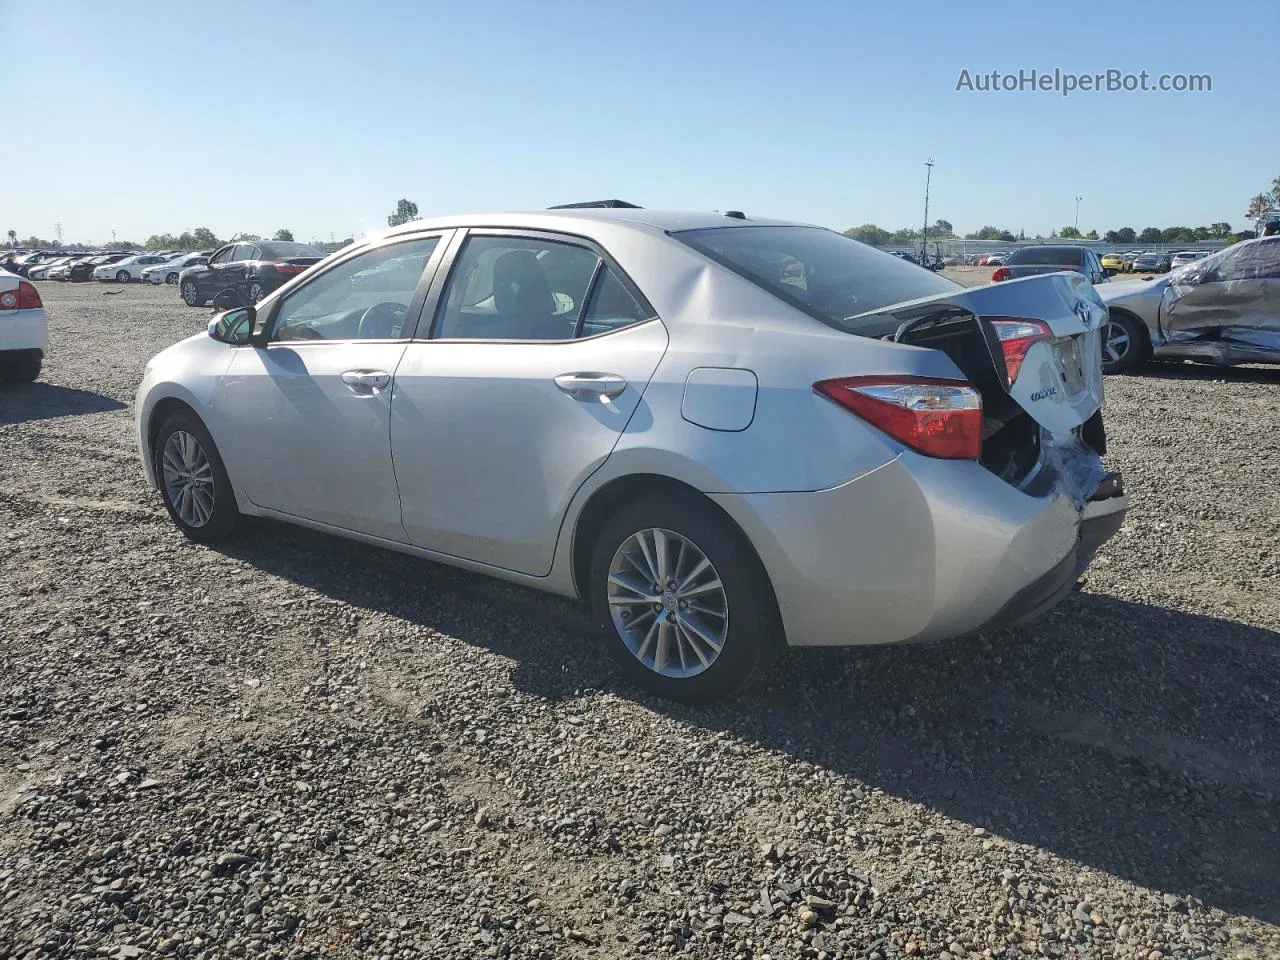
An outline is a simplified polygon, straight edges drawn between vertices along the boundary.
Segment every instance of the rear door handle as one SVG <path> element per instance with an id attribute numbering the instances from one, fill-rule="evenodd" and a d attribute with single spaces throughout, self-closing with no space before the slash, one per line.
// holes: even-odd
<path id="1" fill-rule="evenodd" d="M 341 381 L 358 394 L 373 394 L 385 389 L 390 383 L 391 377 L 388 372 L 377 370 L 352 370 L 341 373 Z"/>
<path id="2" fill-rule="evenodd" d="M 628 385 L 626 379 L 614 374 L 591 372 L 576 372 L 555 376 L 554 381 L 558 388 L 579 400 L 597 400 L 617 397 L 625 391 Z"/>

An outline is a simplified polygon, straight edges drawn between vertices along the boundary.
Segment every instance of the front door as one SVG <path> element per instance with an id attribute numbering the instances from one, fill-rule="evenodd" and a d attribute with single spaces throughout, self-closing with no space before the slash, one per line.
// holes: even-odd
<path id="1" fill-rule="evenodd" d="M 406 321 L 421 304 L 442 236 L 438 233 L 387 242 L 337 263 L 280 299 L 263 303 L 262 315 L 271 332 L 267 347 L 238 347 L 216 398 L 225 428 L 235 439 L 229 473 L 253 504 L 288 515 L 397 541 L 405 541 L 390 447 L 389 413 L 395 375 L 411 331 Z M 375 271 L 383 280 L 373 286 L 361 281 Z M 393 258 L 400 268 L 393 271 L 380 270 Z"/>
<path id="2" fill-rule="evenodd" d="M 412 544 L 441 553 L 533 575 L 548 574 L 560 526 L 571 499 L 586 478 L 604 462 L 640 406 L 642 395 L 667 345 L 666 330 L 628 280 L 593 249 L 577 242 L 537 237 L 473 233 L 458 253 L 428 339 L 411 342 L 398 369 L 392 406 L 391 433 L 405 529 Z"/>

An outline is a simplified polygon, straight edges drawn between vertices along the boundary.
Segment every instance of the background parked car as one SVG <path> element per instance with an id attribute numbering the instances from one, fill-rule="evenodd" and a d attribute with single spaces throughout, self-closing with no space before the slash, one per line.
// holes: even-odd
<path id="1" fill-rule="evenodd" d="M 30 261 L 22 267 L 24 276 L 31 280 L 44 280 L 50 270 L 67 262 L 71 258 L 64 256 L 42 258 L 37 261 Z"/>
<path id="2" fill-rule="evenodd" d="M 172 259 L 174 255 L 165 253 L 128 254 L 117 260 L 98 266 L 93 273 L 95 279 L 102 281 L 114 281 L 124 283 L 142 279 L 142 271 L 149 266 L 166 263 Z"/>
<path id="3" fill-rule="evenodd" d="M 181 272 L 179 280 L 182 299 L 190 306 L 204 306 L 220 292 L 229 289 L 234 290 L 245 302 L 255 303 L 323 258 L 325 254 L 317 248 L 301 243 L 273 241 L 244 241 L 225 245 L 214 253 L 206 264 L 189 267 Z"/>
<path id="4" fill-rule="evenodd" d="M 1204 251 L 1179 251 L 1174 254 L 1170 262 L 1170 270 L 1185 266 L 1205 257 L 1208 254 Z"/>
<path id="5" fill-rule="evenodd" d="M 1280 236 L 1240 242 L 1158 278 L 1109 284 L 1099 291 L 1110 312 L 1103 338 L 1103 370 L 1109 373 L 1127 372 L 1150 358 L 1174 358 L 1221 365 L 1248 363 L 1280 364 L 1280 270 Z"/>
<path id="6" fill-rule="evenodd" d="M 1137 256 L 1132 264 L 1133 272 L 1153 272 L 1158 273 L 1167 271 L 1170 267 L 1170 260 L 1167 254 L 1155 253 L 1142 253 Z"/>
<path id="7" fill-rule="evenodd" d="M 180 254 L 165 259 L 161 263 L 145 267 L 140 272 L 140 280 L 156 284 L 177 284 L 181 271 L 187 267 L 205 264 L 213 251 L 201 251 L 196 253 Z"/>
<path id="8" fill-rule="evenodd" d="M 69 270 L 68 279 L 74 282 L 85 282 L 94 278 L 97 270 L 105 267 L 110 268 L 115 264 L 128 259 L 131 255 L 127 253 L 103 254 L 96 257 L 88 257 L 75 262 Z"/>
<path id="9" fill-rule="evenodd" d="M 31 382 L 38 378 L 43 358 L 48 348 L 47 318 L 39 293 L 31 282 L 7 271 L 0 270 L 0 381 Z"/>
<path id="10" fill-rule="evenodd" d="M 1116 252 L 1111 252 L 1103 255 L 1100 259 L 1103 269 L 1109 273 L 1120 273 L 1127 272 L 1130 268 L 1130 262 L 1125 260 L 1123 255 Z"/>
<path id="11" fill-rule="evenodd" d="M 1086 247 L 1071 245 L 1038 245 L 1018 249 L 1009 255 L 992 275 L 992 281 L 996 282 L 1067 270 L 1081 273 L 1093 283 L 1101 283 L 1107 280 L 1107 275 L 1094 252 Z"/>

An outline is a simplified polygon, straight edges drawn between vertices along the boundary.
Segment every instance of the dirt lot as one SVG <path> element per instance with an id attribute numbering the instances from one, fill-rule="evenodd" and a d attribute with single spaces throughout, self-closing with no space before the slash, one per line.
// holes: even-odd
<path id="1" fill-rule="evenodd" d="M 419 561 L 266 523 L 222 551 L 186 543 L 143 482 L 133 447 L 131 397 L 148 356 L 204 326 L 206 312 L 181 306 L 173 289 L 43 284 L 54 344 L 41 384 L 0 388 L 0 956 L 313 957 L 847 957 L 1280 958 L 1280 372 L 1169 367 L 1107 381 L 1111 463 L 1125 472 L 1133 511 L 1076 596 L 1034 626 L 927 647 L 793 653 L 770 682 L 717 709 L 676 708 L 620 685 L 574 605 Z"/>

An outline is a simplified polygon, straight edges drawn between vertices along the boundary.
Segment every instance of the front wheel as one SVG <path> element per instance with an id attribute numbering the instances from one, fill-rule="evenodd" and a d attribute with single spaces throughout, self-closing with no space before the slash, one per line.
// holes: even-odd
<path id="1" fill-rule="evenodd" d="M 175 272 L 166 275 L 164 283 L 168 284 L 177 284 L 178 280 L 178 274 Z"/>
<path id="2" fill-rule="evenodd" d="M 1130 371 L 1143 361 L 1145 349 L 1145 343 L 1142 330 L 1133 318 L 1124 313 L 1112 313 L 1102 329 L 1103 347 L 1102 367 L 1105 374 L 1116 374 Z"/>
<path id="3" fill-rule="evenodd" d="M 204 425 L 194 413 L 184 410 L 172 414 L 162 425 L 157 435 L 154 448 L 155 472 L 163 501 L 172 520 L 187 537 L 198 542 L 212 542 L 229 538 L 236 532 L 241 519 L 226 470 L 217 448 Z"/>
<path id="4" fill-rule="evenodd" d="M 204 306 L 206 301 L 200 294 L 197 286 L 194 281 L 188 280 L 181 285 L 181 297 L 188 306 L 196 307 L 200 307 Z"/>
<path id="5" fill-rule="evenodd" d="M 784 645 L 780 620 L 768 577 L 745 537 L 710 505 L 688 497 L 654 495 L 626 505 L 608 521 L 597 539 L 591 562 L 589 583 L 590 601 L 610 653 L 630 679 L 660 696 L 689 703 L 705 703 L 736 693 L 774 661 Z"/>
<path id="6" fill-rule="evenodd" d="M 116 277 L 117 282 L 124 283 L 128 283 L 131 278 L 129 272 L 125 270 L 121 270 L 117 272 Z"/>
<path id="7" fill-rule="evenodd" d="M 260 282 L 255 281 L 250 285 L 248 293 L 249 304 L 257 304 L 265 295 L 264 288 Z"/>

